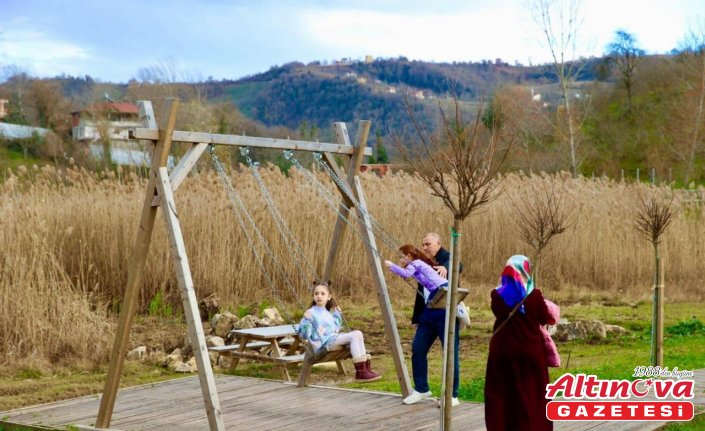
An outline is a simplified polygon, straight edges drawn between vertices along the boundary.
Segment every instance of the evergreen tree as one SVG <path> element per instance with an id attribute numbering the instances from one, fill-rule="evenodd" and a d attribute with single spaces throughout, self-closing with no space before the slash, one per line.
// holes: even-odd
<path id="1" fill-rule="evenodd" d="M 376 163 L 384 164 L 389 162 L 387 151 L 384 145 L 383 139 L 379 130 L 376 130 L 376 140 L 375 149 L 376 159 Z M 370 157 L 372 159 L 374 158 Z M 374 162 L 369 162 L 372 163 Z"/>

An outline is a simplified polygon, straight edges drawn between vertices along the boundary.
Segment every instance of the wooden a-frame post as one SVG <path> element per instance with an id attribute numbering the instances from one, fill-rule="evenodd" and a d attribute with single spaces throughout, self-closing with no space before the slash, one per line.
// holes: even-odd
<path id="1" fill-rule="evenodd" d="M 140 112 L 146 127 L 135 129 L 132 138 L 150 140 L 155 143 L 148 183 L 135 245 L 128 269 L 128 278 L 110 363 L 95 428 L 109 428 L 111 420 L 133 319 L 136 312 L 139 289 L 151 240 L 157 210 L 160 206 L 164 215 L 171 248 L 171 254 L 179 285 L 191 343 L 194 349 L 202 392 L 211 431 L 224 430 L 219 401 L 202 327 L 200 323 L 197 301 L 173 195 L 209 144 L 318 152 L 322 153 L 330 167 L 342 181 L 346 181 L 359 206 L 355 208 L 364 225 L 364 239 L 369 263 L 377 289 L 377 295 L 385 325 L 385 333 L 390 346 L 402 393 L 406 397 L 412 390 L 384 276 L 377 250 L 376 242 L 359 177 L 359 169 L 364 156 L 372 154 L 366 145 L 370 127 L 370 121 L 360 121 L 355 146 L 351 145 L 345 123 L 334 123 L 338 144 L 180 131 L 174 130 L 179 100 L 168 98 L 158 128 L 149 101 L 140 101 Z M 324 271 L 325 277 L 330 277 L 337 259 L 339 244 L 345 229 L 345 222 L 338 217 Z M 167 163 L 172 142 L 192 143 L 191 147 L 169 176 L 167 172 Z M 333 158 L 334 153 L 350 156 L 346 176 L 341 174 Z M 356 204 L 340 189 L 342 197 L 341 210 L 343 214 Z"/>
<path id="2" fill-rule="evenodd" d="M 347 169 L 346 181 L 360 207 L 356 207 L 359 218 L 364 225 L 363 236 L 369 264 L 377 290 L 377 297 L 384 322 L 385 333 L 391 352 L 403 397 L 410 395 L 412 389 L 401 345 L 400 339 L 387 288 L 381 261 L 377 251 L 376 241 L 366 204 L 362 186 L 359 179 L 360 166 L 364 157 L 367 139 L 370 128 L 370 121 L 364 120 L 359 122 L 354 151 L 350 159 Z M 346 222 L 338 216 L 335 226 L 330 248 L 323 275 L 325 280 L 329 279 L 335 267 L 339 249 L 339 244 L 345 230 Z M 336 122 L 334 126 L 337 140 L 340 145 L 351 146 L 345 122 Z M 343 215 L 353 204 L 342 189 L 343 203 L 342 201 L 340 211 Z M 336 165 L 332 155 L 325 153 L 326 159 L 330 167 L 334 169 Z M 336 172 L 341 181 L 344 177 Z"/>
<path id="3" fill-rule="evenodd" d="M 220 411 L 220 405 L 200 320 L 196 298 L 173 196 L 173 188 L 166 170 L 179 103 L 177 99 L 167 99 L 158 129 L 159 138 L 154 148 L 149 178 L 137 237 L 128 272 L 128 280 L 121 310 L 109 368 L 96 422 L 96 428 L 109 428 L 129 339 L 129 335 L 136 310 L 142 276 L 151 240 L 157 209 L 161 206 L 164 214 L 170 241 L 172 259 L 174 263 L 189 331 L 189 338 L 194 351 L 210 429 L 221 431 L 225 430 Z M 206 145 L 195 145 L 174 171 L 172 179 L 178 186 L 203 151 Z M 142 101 L 140 105 L 140 112 L 148 128 L 157 129 L 150 102 Z"/>

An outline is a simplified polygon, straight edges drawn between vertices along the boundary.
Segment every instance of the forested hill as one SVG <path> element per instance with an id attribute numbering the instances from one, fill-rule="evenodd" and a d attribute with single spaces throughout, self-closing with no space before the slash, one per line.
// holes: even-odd
<path id="1" fill-rule="evenodd" d="M 464 101 L 471 102 L 490 95 L 497 86 L 503 84 L 543 85 L 557 82 L 556 76 L 549 65 L 529 67 L 509 65 L 500 61 L 476 63 L 433 63 L 400 59 L 379 59 L 368 62 L 342 60 L 334 64 L 308 63 L 291 63 L 273 67 L 266 72 L 234 81 L 210 82 L 206 84 L 209 97 L 234 102 L 246 115 L 269 126 L 282 125 L 294 129 L 304 122 L 324 127 L 335 121 L 355 122 L 360 119 L 369 119 L 384 131 L 398 129 L 410 123 L 404 104 L 405 95 L 417 111 L 423 111 L 435 105 L 438 98 L 445 98 L 454 93 Z M 579 80 L 594 80 L 600 61 L 595 61 L 584 68 Z"/>
<path id="2" fill-rule="evenodd" d="M 705 73 L 705 48 L 666 55 L 638 56 L 632 68 L 619 68 L 624 57 L 590 59 L 574 66 L 581 74 L 568 80 L 564 94 L 551 65 L 528 66 L 510 65 L 500 61 L 475 63 L 428 63 L 401 58 L 366 61 L 343 61 L 333 64 L 293 63 L 272 67 L 268 71 L 236 80 L 178 82 L 157 73 L 146 73 L 126 84 L 100 83 L 89 78 L 59 77 L 41 80 L 18 74 L 0 85 L 0 98 L 9 100 L 9 114 L 1 121 L 53 129 L 68 142 L 71 130 L 69 113 L 83 109 L 106 97 L 119 101 L 156 100 L 177 96 L 183 101 L 177 125 L 185 130 L 210 130 L 216 133 L 243 133 L 254 136 L 333 140 L 330 124 L 340 120 L 354 126 L 361 118 L 373 121 L 368 145 L 382 142 L 393 148 L 390 132 L 407 137 L 414 136 L 407 106 L 414 110 L 413 118 L 432 127 L 438 118 L 438 105 L 448 108 L 451 94 L 457 95 L 463 114 L 476 114 L 479 100 L 486 100 L 482 118 L 498 120 L 504 136 L 514 140 L 516 148 L 506 166 L 511 169 L 556 171 L 569 168 L 591 175 L 605 173 L 617 178 L 644 172 L 689 184 L 694 179 L 705 179 L 705 88 L 702 84 Z M 566 101 L 570 101 L 571 115 L 567 116 Z M 413 138 L 403 144 L 413 144 Z"/>
<path id="3" fill-rule="evenodd" d="M 408 60 L 402 57 L 394 59 L 377 59 L 365 62 L 344 60 L 329 64 L 314 62 L 307 64 L 296 62 L 271 67 L 268 71 L 236 80 L 209 81 L 194 83 L 175 83 L 151 70 L 141 77 L 142 82 L 134 80 L 127 84 L 96 83 L 90 77 L 80 78 L 68 76 L 57 77 L 63 95 L 72 101 L 75 109 L 81 109 L 96 99 L 96 93 L 109 94 L 113 99 L 133 101 L 139 98 L 165 97 L 164 92 L 170 88 L 174 95 L 188 100 L 195 91 L 211 103 L 224 102 L 233 104 L 250 119 L 271 127 L 284 126 L 295 131 L 304 123 L 325 132 L 334 121 L 354 123 L 361 119 L 372 120 L 373 129 L 385 135 L 411 126 L 405 102 L 418 114 L 417 119 L 431 125 L 437 113 L 437 102 L 455 94 L 462 102 L 462 106 L 469 113 L 474 113 L 477 101 L 488 98 L 502 85 L 519 85 L 527 87 L 549 87 L 558 81 L 552 65 L 527 66 L 510 65 L 499 60 L 474 63 L 434 63 Z M 604 59 L 590 59 L 581 64 L 578 81 L 592 81 L 598 78 Z M 149 88 L 161 85 L 165 91 L 153 91 Z M 16 78 L 9 84 L 22 82 Z"/>

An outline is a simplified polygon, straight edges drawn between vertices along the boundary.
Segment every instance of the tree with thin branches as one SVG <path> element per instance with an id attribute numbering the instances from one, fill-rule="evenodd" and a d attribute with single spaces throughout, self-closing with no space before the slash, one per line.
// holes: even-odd
<path id="1" fill-rule="evenodd" d="M 552 59 L 555 73 L 558 79 L 562 99 L 555 119 L 554 128 L 560 143 L 567 145 L 570 170 L 574 178 L 578 177 L 580 162 L 579 149 L 581 135 L 580 131 L 585 118 L 579 118 L 578 110 L 572 101 L 570 91 L 585 63 L 576 61 L 577 47 L 579 30 L 582 23 L 579 0 L 532 0 L 527 5 L 534 20 L 541 30 Z"/>
<path id="2" fill-rule="evenodd" d="M 661 237 L 672 220 L 672 203 L 673 197 L 667 202 L 663 202 L 652 196 L 648 198 L 641 197 L 641 205 L 637 214 L 636 223 L 636 228 L 645 238 L 651 242 L 654 250 L 655 264 L 654 268 L 652 333 L 651 334 L 651 365 L 656 366 L 663 366 L 663 352 L 662 348 L 663 338 L 663 274 L 658 247 L 661 241 Z"/>
<path id="3" fill-rule="evenodd" d="M 505 139 L 498 124 L 485 125 L 482 120 L 483 104 L 479 106 L 474 118 L 469 120 L 463 117 L 460 101 L 454 96 L 451 115 L 439 103 L 438 110 L 440 115 L 439 128 L 435 131 L 428 131 L 416 118 L 408 101 L 406 101 L 406 109 L 416 132 L 407 146 L 402 138 L 395 138 L 396 145 L 402 157 L 415 172 L 416 177 L 428 186 L 432 196 L 440 198 L 453 215 L 451 251 L 453 258 L 453 266 L 451 270 L 450 302 L 447 319 L 449 323 L 446 334 L 447 348 L 445 360 L 446 367 L 453 367 L 454 347 L 455 331 L 456 308 L 460 266 L 462 222 L 473 213 L 495 200 L 501 193 L 499 170 L 507 155 L 511 142 Z M 443 421 L 443 430 L 450 431 L 452 426 L 450 420 L 453 374 L 452 370 L 445 370 L 445 383 Z"/>
<path id="4" fill-rule="evenodd" d="M 691 29 L 686 36 L 680 56 L 683 71 L 681 80 L 683 89 L 683 94 L 678 104 L 676 115 L 682 118 L 683 137 L 679 140 L 683 141 L 683 148 L 677 151 L 681 157 L 685 156 L 686 162 L 684 183 L 688 185 L 696 173 L 698 155 L 702 154 L 705 140 L 705 27 L 699 30 Z"/>
<path id="5" fill-rule="evenodd" d="M 556 175 L 543 178 L 536 178 L 530 182 L 529 188 L 512 193 L 510 197 L 512 202 L 518 235 L 533 251 L 531 258 L 533 277 L 537 281 L 543 251 L 546 249 L 551 239 L 563 233 L 576 224 L 579 213 L 579 208 L 570 205 L 566 202 L 567 194 L 565 183 Z"/>
<path id="6" fill-rule="evenodd" d="M 609 43 L 607 47 L 609 64 L 612 64 L 616 66 L 619 74 L 619 78 L 627 93 L 627 110 L 631 113 L 632 107 L 632 95 L 636 68 L 645 53 L 643 49 L 639 48 L 636 37 L 633 34 L 621 29 L 616 31 L 613 41 Z"/>

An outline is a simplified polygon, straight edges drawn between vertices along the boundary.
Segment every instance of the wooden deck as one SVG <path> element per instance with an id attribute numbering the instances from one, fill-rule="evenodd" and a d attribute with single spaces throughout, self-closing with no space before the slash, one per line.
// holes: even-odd
<path id="1" fill-rule="evenodd" d="M 403 405 L 399 395 L 385 393 L 314 386 L 299 388 L 290 383 L 235 376 L 215 375 L 225 426 L 231 430 L 284 430 L 321 429 L 354 431 L 359 430 L 438 430 L 439 410 L 435 401 L 428 401 L 410 406 Z M 122 389 L 118 393 L 111 428 L 121 430 L 209 430 L 198 377 L 192 376 L 154 384 Z M 3 421 L 27 425 L 41 425 L 63 428 L 67 425 L 92 426 L 95 422 L 99 404 L 99 396 L 95 395 L 0 413 Z M 657 429 L 663 422 L 555 422 L 555 431 L 611 430 L 616 431 L 647 431 Z M 462 402 L 453 412 L 453 428 L 465 431 L 484 430 L 484 408 L 482 404 Z M 692 401 L 699 406 L 705 405 L 705 369 L 696 373 L 696 398 Z"/>

